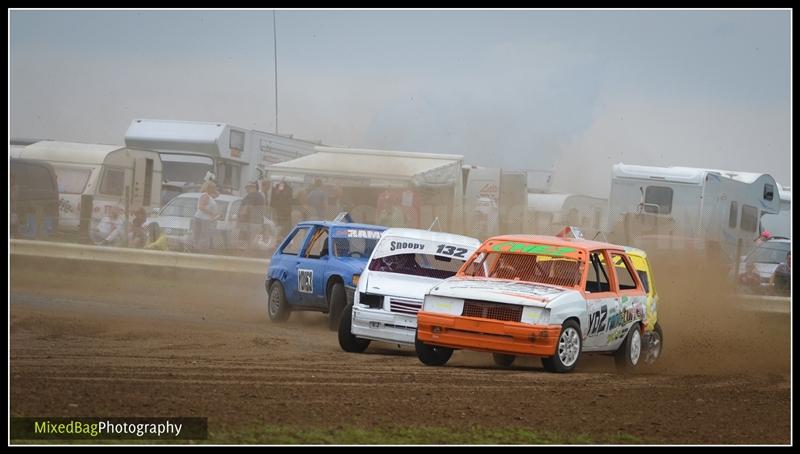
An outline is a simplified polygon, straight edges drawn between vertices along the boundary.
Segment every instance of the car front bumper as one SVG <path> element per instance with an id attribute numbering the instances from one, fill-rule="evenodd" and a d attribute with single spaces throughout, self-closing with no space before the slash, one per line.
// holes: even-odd
<path id="1" fill-rule="evenodd" d="M 555 354 L 561 329 L 561 325 L 530 325 L 524 323 L 458 316 L 426 312 L 419 312 L 417 318 L 417 336 L 422 342 L 451 348 L 500 353 L 549 357 Z"/>
<path id="2" fill-rule="evenodd" d="M 351 330 L 353 335 L 360 337 L 376 340 L 409 345 L 413 345 L 414 341 L 417 324 L 416 316 L 412 315 L 394 313 L 380 309 L 371 309 L 355 306 L 353 312 Z"/>

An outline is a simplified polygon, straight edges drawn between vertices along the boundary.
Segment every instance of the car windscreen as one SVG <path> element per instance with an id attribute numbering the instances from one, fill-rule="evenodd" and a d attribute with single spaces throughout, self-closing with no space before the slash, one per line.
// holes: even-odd
<path id="1" fill-rule="evenodd" d="M 441 279 L 446 279 L 455 275 L 465 261 L 459 259 L 432 254 L 406 253 L 374 258 L 369 265 L 369 270 Z"/>
<path id="2" fill-rule="evenodd" d="M 332 235 L 334 250 L 334 255 L 338 257 L 347 257 L 366 258 L 371 255 L 380 238 L 381 231 L 375 230 L 351 228 L 335 228 Z"/>
<path id="3" fill-rule="evenodd" d="M 59 192 L 63 194 L 82 194 L 85 188 L 91 173 L 91 169 L 87 169 L 60 167 L 54 167 L 54 170 L 57 176 L 57 180 Z"/>
<path id="4" fill-rule="evenodd" d="M 573 258 L 531 254 L 521 254 L 483 251 L 475 255 L 464 268 L 463 276 L 486 277 L 569 287 L 575 287 L 580 284 L 582 272 L 581 266 L 582 262 Z"/>
<path id="5" fill-rule="evenodd" d="M 766 242 L 753 251 L 748 258 L 746 262 L 757 263 L 766 263 L 777 264 L 785 262 L 787 253 L 790 251 L 791 245 L 789 242 Z"/>
<path id="6" fill-rule="evenodd" d="M 168 205 L 163 208 L 160 214 L 161 216 L 192 217 L 197 210 L 198 198 L 186 197 L 176 197 L 170 201 Z M 223 214 L 227 212 L 227 206 L 228 202 L 216 201 L 218 212 Z"/>

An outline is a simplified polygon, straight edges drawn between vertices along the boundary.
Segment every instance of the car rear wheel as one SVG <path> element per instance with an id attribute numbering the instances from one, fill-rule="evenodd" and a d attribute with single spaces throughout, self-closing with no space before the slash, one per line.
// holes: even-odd
<path id="1" fill-rule="evenodd" d="M 561 332 L 559 336 L 555 355 L 548 357 L 542 358 L 542 363 L 545 369 L 550 372 L 565 373 L 574 370 L 579 361 L 582 347 L 582 343 L 579 324 L 573 320 L 567 320 L 562 326 Z"/>
<path id="2" fill-rule="evenodd" d="M 431 345 L 423 343 L 417 338 L 415 338 L 415 349 L 420 360 L 423 363 L 430 366 L 441 366 L 447 363 L 453 353 L 453 349 L 445 347 Z"/>
<path id="3" fill-rule="evenodd" d="M 644 344 L 645 348 L 644 357 L 644 363 L 647 367 L 653 365 L 661 355 L 663 347 L 663 333 L 660 325 L 656 323 L 653 331 L 645 335 L 645 340 Z"/>
<path id="4" fill-rule="evenodd" d="M 630 328 L 625 340 L 615 354 L 615 360 L 618 370 L 625 372 L 629 372 L 636 368 L 643 360 L 642 350 L 643 346 L 642 338 L 638 323 L 634 323 Z"/>
<path id="5" fill-rule="evenodd" d="M 278 281 L 274 281 L 270 287 L 268 302 L 268 315 L 270 320 L 274 322 L 281 322 L 285 321 L 289 318 L 291 311 L 287 303 L 284 290 L 282 284 Z"/>
<path id="6" fill-rule="evenodd" d="M 493 359 L 496 365 L 503 367 L 510 367 L 516 359 L 515 355 L 497 353 L 493 353 Z"/>
<path id="7" fill-rule="evenodd" d="M 363 352 L 369 345 L 371 341 L 368 339 L 359 338 L 352 334 L 351 330 L 352 322 L 352 315 L 353 305 L 349 303 L 344 309 L 338 329 L 338 338 L 340 346 L 345 352 L 359 353 Z"/>

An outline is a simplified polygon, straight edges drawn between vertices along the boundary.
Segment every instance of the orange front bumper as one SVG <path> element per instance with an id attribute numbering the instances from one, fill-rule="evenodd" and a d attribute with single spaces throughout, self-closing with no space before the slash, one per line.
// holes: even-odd
<path id="1" fill-rule="evenodd" d="M 453 348 L 521 355 L 544 356 L 551 356 L 555 354 L 561 329 L 561 325 L 531 325 L 522 323 L 479 318 L 448 315 L 421 311 L 417 315 L 417 335 L 420 341 L 425 343 Z"/>

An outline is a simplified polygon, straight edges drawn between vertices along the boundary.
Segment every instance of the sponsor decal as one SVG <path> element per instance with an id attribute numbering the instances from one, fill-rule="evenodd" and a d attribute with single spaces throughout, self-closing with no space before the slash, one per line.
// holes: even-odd
<path id="1" fill-rule="evenodd" d="M 375 239 L 379 239 L 381 235 L 380 231 L 361 229 L 346 229 L 346 236 L 349 238 L 358 238 Z"/>
<path id="2" fill-rule="evenodd" d="M 309 269 L 298 269 L 298 291 L 305 293 L 313 293 L 313 270 Z"/>
<path id="3" fill-rule="evenodd" d="M 568 247 L 562 247 L 524 243 L 514 242 L 509 241 L 496 244 L 491 247 L 491 251 L 502 252 L 513 252 L 541 255 L 556 256 L 563 256 L 570 253 L 576 252 L 576 249 Z"/>
<path id="4" fill-rule="evenodd" d="M 401 249 L 410 250 L 420 250 L 420 251 L 424 249 L 424 244 L 411 242 L 395 241 L 391 241 L 390 244 L 389 251 L 393 251 Z"/>
<path id="5" fill-rule="evenodd" d="M 461 258 L 466 258 L 465 256 L 469 249 L 443 244 L 437 245 L 437 253 L 439 254 Z"/>
<path id="6" fill-rule="evenodd" d="M 588 336 L 594 336 L 602 333 L 606 331 L 607 327 L 607 319 L 608 313 L 607 306 L 603 305 L 599 310 L 589 314 L 589 329 Z"/>

